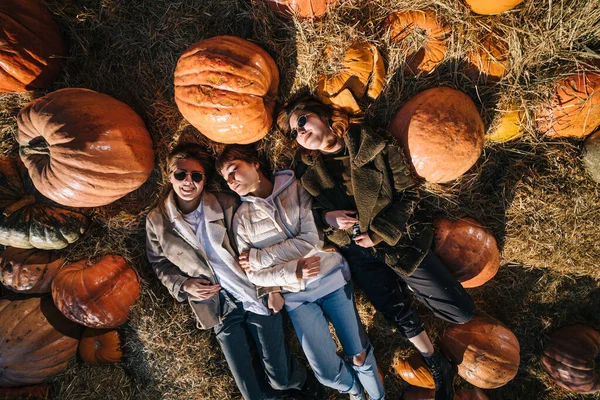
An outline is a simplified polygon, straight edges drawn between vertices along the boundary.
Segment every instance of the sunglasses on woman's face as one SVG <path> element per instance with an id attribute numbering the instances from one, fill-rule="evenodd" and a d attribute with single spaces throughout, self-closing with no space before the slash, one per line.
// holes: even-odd
<path id="1" fill-rule="evenodd" d="M 300 129 L 303 133 L 304 129 L 305 124 L 306 126 L 307 120 L 307 115 L 302 115 L 298 118 L 297 123 L 297 128 L 292 129 L 290 135 L 290 136 L 292 140 L 296 140 L 297 137 L 300 132 Z"/>
<path id="2" fill-rule="evenodd" d="M 202 181 L 204 177 L 203 173 L 199 172 L 178 171 L 173 174 L 174 178 L 179 181 L 183 181 L 185 180 L 187 175 L 191 175 L 191 179 L 196 183 L 198 183 Z"/>

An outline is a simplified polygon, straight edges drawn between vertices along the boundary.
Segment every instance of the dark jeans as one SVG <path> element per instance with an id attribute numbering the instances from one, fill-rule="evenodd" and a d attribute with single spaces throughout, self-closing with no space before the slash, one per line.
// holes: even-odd
<path id="1" fill-rule="evenodd" d="M 296 359 L 291 356 L 285 340 L 281 312 L 270 316 L 261 315 L 246 311 L 242 308 L 242 304 L 234 300 L 222 290 L 220 294 L 223 307 L 223 323 L 213 328 L 237 385 L 245 400 L 260 400 L 278 398 L 280 391 L 288 389 L 301 389 L 306 380 L 307 372 L 303 365 Z M 258 357 L 254 356 L 251 350 L 251 340 L 255 345 Z"/>
<path id="2" fill-rule="evenodd" d="M 462 286 L 450 273 L 437 256 L 430 250 L 412 276 L 403 276 L 398 274 L 393 270 L 378 256 L 369 249 L 362 248 L 353 242 L 349 246 L 339 249 L 348 261 L 354 281 L 358 287 L 362 289 L 375 308 L 384 315 L 387 320 L 397 325 L 408 339 L 418 335 L 424 330 L 417 314 L 411 305 L 411 300 L 399 282 L 399 278 L 403 280 L 414 293 L 414 297 L 425 305 L 438 317 L 451 323 L 462 324 L 472 319 L 474 311 L 474 303 Z"/>

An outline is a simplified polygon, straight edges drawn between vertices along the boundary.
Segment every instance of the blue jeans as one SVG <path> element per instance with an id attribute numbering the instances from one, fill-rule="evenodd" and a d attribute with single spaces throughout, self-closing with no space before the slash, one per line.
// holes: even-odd
<path id="1" fill-rule="evenodd" d="M 384 399 L 384 391 L 383 384 L 380 378 L 372 347 L 369 342 L 354 303 L 352 283 L 348 283 L 343 287 L 313 302 L 303 304 L 288 313 L 305 354 L 316 376 L 321 383 L 344 393 L 359 394 L 364 388 L 372 400 Z M 363 365 L 358 366 L 339 357 L 336 352 L 337 346 L 330 333 L 328 321 L 332 323 L 338 338 L 342 345 L 346 358 L 350 359 L 367 350 L 367 356 Z"/>

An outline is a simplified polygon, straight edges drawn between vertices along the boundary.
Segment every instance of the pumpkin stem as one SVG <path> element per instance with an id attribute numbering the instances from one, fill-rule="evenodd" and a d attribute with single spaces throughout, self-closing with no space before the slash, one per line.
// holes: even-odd
<path id="1" fill-rule="evenodd" d="M 28 156 L 35 155 L 50 155 L 50 149 L 48 143 L 43 136 L 38 136 L 30 141 L 28 146 L 24 147 L 21 147 L 20 151 L 22 155 Z"/>
<path id="2" fill-rule="evenodd" d="M 7 217 L 8 217 L 16 211 L 31 204 L 35 203 L 36 199 L 34 195 L 28 195 L 7 207 L 3 210 L 3 214 Z"/>

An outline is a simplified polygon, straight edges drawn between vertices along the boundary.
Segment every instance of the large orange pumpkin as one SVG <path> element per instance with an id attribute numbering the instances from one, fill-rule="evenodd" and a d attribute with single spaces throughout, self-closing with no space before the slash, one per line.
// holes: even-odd
<path id="1" fill-rule="evenodd" d="M 391 41 L 399 44 L 406 57 L 406 65 L 405 72 L 415 74 L 420 72 L 429 73 L 439 65 L 445 57 L 447 50 L 447 38 L 451 30 L 440 21 L 432 10 L 424 11 L 397 11 L 389 15 L 384 22 L 385 29 L 389 31 Z"/>
<path id="2" fill-rule="evenodd" d="M 20 387 L 16 387 L 6 388 L 4 387 L 0 388 L 0 400 L 47 400 L 50 396 L 50 390 L 51 386 L 48 384 L 39 384 L 37 385 Z"/>
<path id="3" fill-rule="evenodd" d="M 53 92 L 30 103 L 20 111 L 17 118 L 20 155 L 36 188 L 47 197 L 63 205 L 75 207 L 93 207 L 109 204 L 141 186 L 149 176 L 154 166 L 154 156 L 151 139 L 140 117 L 127 105 L 107 95 L 86 89 L 70 88 Z"/>
<path id="4" fill-rule="evenodd" d="M 395 115 L 389 127 L 390 132 L 402 143 L 407 157 L 417 174 L 428 181 L 439 183 L 449 182 L 459 177 L 474 165 L 482 151 L 483 147 L 484 125 L 472 100 L 463 92 L 446 87 L 436 87 L 421 92 L 409 99 Z"/>
<path id="5" fill-rule="evenodd" d="M 482 76 L 483 80 L 491 82 L 499 81 L 506 71 L 508 63 L 508 47 L 506 43 L 496 35 L 488 34 L 467 54 L 467 58 L 470 64 L 469 68 L 467 68 L 467 72 L 472 76 Z"/>
<path id="6" fill-rule="evenodd" d="M 413 386 L 404 391 L 402 398 L 404 400 L 435 400 L 435 390 Z M 454 400 L 488 400 L 488 397 L 481 389 L 477 388 L 466 389 L 462 388 L 456 388 L 455 393 Z"/>
<path id="7" fill-rule="evenodd" d="M 329 6 L 335 4 L 338 0 L 265 0 L 271 9 L 283 15 L 287 15 L 294 14 L 301 18 L 320 18 L 326 14 Z"/>
<path id="8" fill-rule="evenodd" d="M 515 377 L 520 363 L 520 345 L 514 334 L 500 322 L 484 316 L 476 316 L 469 322 L 462 325 L 453 325 L 446 329 L 441 339 L 441 347 L 444 353 L 454 364 L 458 365 L 458 374 L 472 384 L 480 388 L 493 389 L 504 385 Z"/>
<path id="9" fill-rule="evenodd" d="M 500 255 L 496 240 L 490 231 L 471 218 L 463 218 L 455 222 L 445 219 L 438 219 L 434 221 L 435 231 L 435 245 L 434 250 L 456 279 L 466 288 L 471 288 L 481 286 L 496 275 L 500 264 Z"/>
<path id="10" fill-rule="evenodd" d="M 515 7 L 524 0 L 465 0 L 473 12 L 484 15 L 492 15 L 502 13 L 511 9 Z"/>
<path id="11" fill-rule="evenodd" d="M 79 344 L 79 356 L 84 362 L 91 365 L 106 364 L 111 364 L 119 362 L 122 357 L 121 345 L 119 336 L 117 330 L 101 330 L 90 328 L 86 328 Z"/>
<path id="12" fill-rule="evenodd" d="M 16 292 L 29 293 L 49 293 L 51 290 L 51 283 L 58 270 L 62 266 L 63 261 L 58 254 L 54 252 L 35 249 L 22 249 L 9 247 L 0 254 L 0 280 L 4 286 Z"/>
<path id="13" fill-rule="evenodd" d="M 539 131 L 551 137 L 572 137 L 583 138 L 596 130 L 600 125 L 600 74 L 593 72 L 582 72 L 561 80 L 556 85 L 556 92 L 548 104 L 544 104 L 537 110 L 536 119 Z"/>
<path id="14" fill-rule="evenodd" d="M 425 388 L 435 388 L 435 384 L 432 376 L 421 355 L 417 353 L 415 353 L 407 359 L 401 359 L 393 366 L 403 380 L 412 385 Z"/>
<path id="15" fill-rule="evenodd" d="M 107 255 L 94 262 L 83 260 L 67 265 L 59 271 L 52 284 L 52 296 L 56 305 L 61 312 L 70 319 L 88 327 L 108 329 L 118 327 L 127 321 L 130 308 L 134 305 L 140 293 L 139 281 L 135 272 L 127 263 L 125 259 L 119 256 Z"/>
<path id="16" fill-rule="evenodd" d="M 0 41 L 2 49 L 0 53 L 0 92 L 23 91 L 49 86 L 62 69 L 60 58 L 67 54 L 59 28 L 41 0 L 1 0 L 0 7 Z"/>
<path id="17" fill-rule="evenodd" d="M 558 329 L 551 335 L 549 343 L 544 350 L 542 358 L 542 366 L 551 377 L 562 387 L 578 393 L 590 394 L 600 392 L 600 376 L 596 370 L 595 360 L 600 353 L 600 332 L 588 326 L 581 324 L 575 324 Z"/>
<path id="18" fill-rule="evenodd" d="M 64 318 L 52 303 L 51 298 L 30 298 L 25 300 L 0 300 L 0 366 L 0 386 L 12 387 L 35 384 L 47 381 L 55 375 L 65 369 L 69 360 L 76 355 L 78 340 L 81 334 L 81 327 Z"/>
<path id="19" fill-rule="evenodd" d="M 197 42 L 187 49 L 179 59 L 174 73 L 175 91 L 175 100 L 179 110 L 185 119 L 211 140 L 223 143 L 251 143 L 261 139 L 268 133 L 272 123 L 272 115 L 279 82 L 279 72 L 274 61 L 265 50 L 255 44 L 238 37 L 228 36 L 219 36 Z"/>

